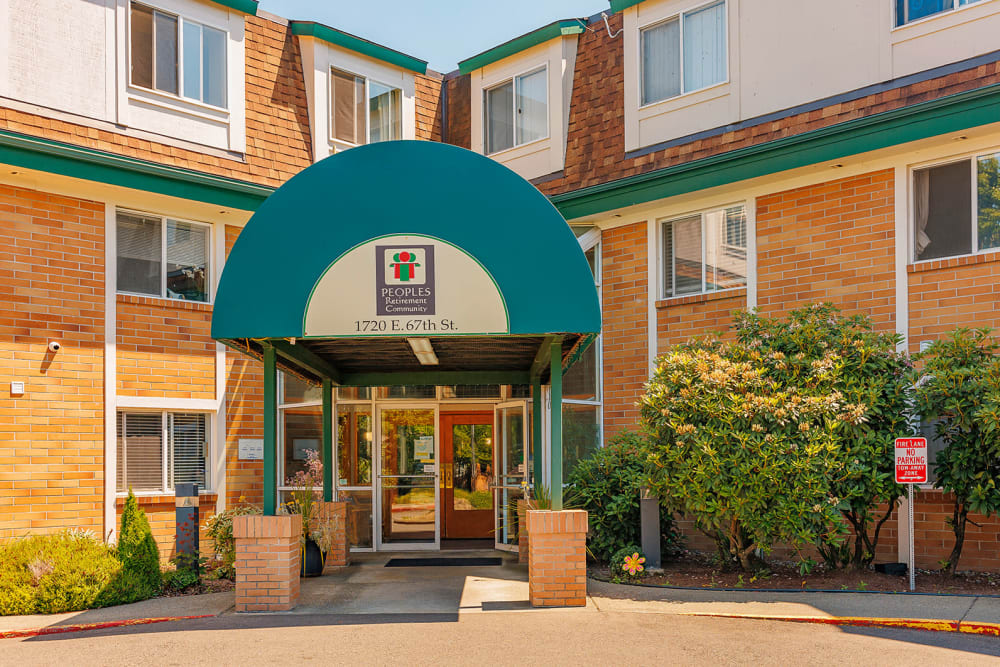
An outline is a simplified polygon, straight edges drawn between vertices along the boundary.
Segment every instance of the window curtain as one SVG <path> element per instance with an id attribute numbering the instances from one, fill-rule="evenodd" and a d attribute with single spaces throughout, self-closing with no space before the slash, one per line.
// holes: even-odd
<path id="1" fill-rule="evenodd" d="M 332 134 L 335 139 L 350 143 L 364 143 L 363 121 L 356 124 L 355 114 L 356 110 L 356 85 L 354 76 L 337 70 L 331 70 L 331 80 Z M 358 125 L 361 125 L 362 132 L 357 133 Z M 361 96 L 363 99 L 363 83 L 361 89 Z"/>
<path id="2" fill-rule="evenodd" d="M 493 153 L 513 147 L 513 85 L 509 83 L 486 91 L 487 153 Z"/>
<path id="3" fill-rule="evenodd" d="M 716 4 L 684 15 L 684 92 L 692 91 L 722 82 L 726 79 L 725 3 L 721 2 Z"/>
<path id="4" fill-rule="evenodd" d="M 680 26 L 678 21 L 674 19 L 642 31 L 641 35 L 642 67 L 642 104 L 648 104 L 679 95 L 681 91 L 680 78 Z"/>
<path id="5" fill-rule="evenodd" d="M 930 209 L 930 174 L 929 170 L 914 171 L 914 183 L 915 189 L 914 212 L 915 234 L 914 240 L 916 257 L 919 258 L 932 241 L 926 232 Z"/>
<path id="6" fill-rule="evenodd" d="M 517 78 L 517 139 L 516 143 L 521 144 L 543 138 L 547 133 L 547 70 L 543 69 Z"/>
<path id="7" fill-rule="evenodd" d="M 178 38 L 176 18 L 154 11 L 155 70 L 154 88 L 160 90 L 176 94 L 178 93 L 178 57 L 177 48 Z"/>

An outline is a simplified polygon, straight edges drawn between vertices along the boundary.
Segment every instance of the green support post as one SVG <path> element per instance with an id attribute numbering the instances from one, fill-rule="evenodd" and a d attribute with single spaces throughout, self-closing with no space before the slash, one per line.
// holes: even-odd
<path id="1" fill-rule="evenodd" d="M 535 488 L 543 482 L 543 460 L 542 439 L 543 431 L 542 426 L 543 422 L 541 380 L 537 375 L 532 380 L 532 448 L 533 465 L 531 481 Z"/>
<path id="2" fill-rule="evenodd" d="M 550 476 L 551 510 L 562 510 L 563 493 L 562 467 L 563 463 L 562 430 L 562 344 L 560 339 L 551 343 L 550 366 L 550 424 L 551 428 L 550 441 Z"/>
<path id="3" fill-rule="evenodd" d="M 269 343 L 263 343 L 264 380 L 263 451 L 263 515 L 275 516 L 277 508 L 277 479 L 276 474 L 277 452 L 277 384 L 276 351 Z"/>
<path id="4" fill-rule="evenodd" d="M 322 381 L 322 416 L 323 424 L 322 439 L 323 483 L 323 500 L 330 503 L 333 499 L 333 472 L 334 468 L 333 449 L 333 394 L 332 381 L 325 377 Z"/>

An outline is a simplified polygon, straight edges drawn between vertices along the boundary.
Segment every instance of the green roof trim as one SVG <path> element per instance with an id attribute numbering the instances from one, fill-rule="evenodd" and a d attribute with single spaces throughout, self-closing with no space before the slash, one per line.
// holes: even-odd
<path id="1" fill-rule="evenodd" d="M 80 146 L 34 137 L 0 129 L 0 163 L 34 170 L 218 205 L 243 210 L 254 211 L 273 192 L 273 188 L 187 169 L 165 165 Z"/>
<path id="2" fill-rule="evenodd" d="M 549 198 L 566 219 L 570 220 L 814 164 L 846 157 L 1000 121 L 1000 83 L 927 101 L 713 156 L 552 196 Z"/>
<path id="3" fill-rule="evenodd" d="M 427 70 L 427 62 L 347 33 L 319 23 L 303 21 L 291 21 L 290 26 L 293 34 L 301 36 L 311 36 L 326 42 L 387 63 L 421 74 L 425 74 Z"/>
<path id="4" fill-rule="evenodd" d="M 461 74 L 466 74 L 525 50 L 554 38 L 566 35 L 579 34 L 585 31 L 585 19 L 567 19 L 554 22 L 467 59 L 459 62 L 459 69 Z"/>
<path id="5" fill-rule="evenodd" d="M 258 7 L 258 0 L 209 0 L 217 4 L 254 16 L 256 16 Z"/>
<path id="6" fill-rule="evenodd" d="M 639 4 L 645 0 L 609 0 L 610 7 L 612 12 L 616 13 L 628 8 Z"/>

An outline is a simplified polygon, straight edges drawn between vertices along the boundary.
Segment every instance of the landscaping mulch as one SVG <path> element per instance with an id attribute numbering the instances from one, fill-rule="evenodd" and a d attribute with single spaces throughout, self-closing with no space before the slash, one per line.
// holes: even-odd
<path id="1" fill-rule="evenodd" d="M 796 563 L 768 561 L 766 570 L 755 573 L 749 573 L 725 569 L 719 566 L 712 555 L 685 551 L 679 558 L 663 563 L 663 574 L 649 574 L 640 580 L 642 584 L 670 587 L 763 590 L 791 590 L 893 592 L 909 592 L 909 577 L 882 574 L 874 571 L 830 570 L 820 564 L 808 575 L 799 574 Z M 938 571 L 922 570 L 918 568 L 916 572 L 916 592 L 943 594 L 1000 595 L 1000 573 L 961 572 L 956 578 Z M 611 579 L 607 566 L 590 567 L 590 575 L 603 580 Z"/>
<path id="2" fill-rule="evenodd" d="M 235 582 L 227 579 L 219 579 L 203 577 L 201 584 L 189 587 L 180 591 L 169 590 L 165 588 L 159 597 L 175 597 L 213 593 L 225 592 L 235 590 Z"/>

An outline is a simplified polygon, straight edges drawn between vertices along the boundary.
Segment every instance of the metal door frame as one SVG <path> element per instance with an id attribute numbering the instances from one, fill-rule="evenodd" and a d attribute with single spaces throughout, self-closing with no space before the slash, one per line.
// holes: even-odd
<path id="1" fill-rule="evenodd" d="M 503 490 L 513 489 L 524 490 L 523 486 L 512 487 L 503 485 L 503 477 L 512 475 L 501 475 L 501 464 L 504 460 L 505 436 L 501 414 L 502 410 L 512 408 L 520 408 L 522 419 L 522 430 L 523 458 L 521 463 L 523 472 L 521 476 L 525 481 L 529 478 L 528 463 L 528 452 L 530 445 L 527 412 L 528 401 L 521 399 L 494 404 L 494 464 L 496 482 L 494 487 L 497 491 L 494 495 L 494 540 L 496 549 L 511 552 L 517 551 L 517 544 L 510 545 L 502 543 L 500 524 L 500 506 Z"/>
<path id="2" fill-rule="evenodd" d="M 441 514 L 441 498 L 439 486 L 441 472 L 440 449 L 439 403 L 429 405 L 425 402 L 388 402 L 374 401 L 375 416 L 373 457 L 378 456 L 373 477 L 374 497 L 373 502 L 375 542 L 374 540 L 374 551 L 401 551 L 440 550 Z M 382 462 L 382 410 L 387 408 L 406 410 L 433 410 L 435 465 L 435 475 L 427 477 L 433 480 L 435 511 L 434 541 L 422 543 L 405 543 L 401 544 L 383 543 L 382 536 L 383 532 L 382 517 L 383 493 L 381 468 Z M 401 476 L 386 475 L 385 477 L 396 478 Z M 416 475 L 407 477 L 421 477 Z"/>

